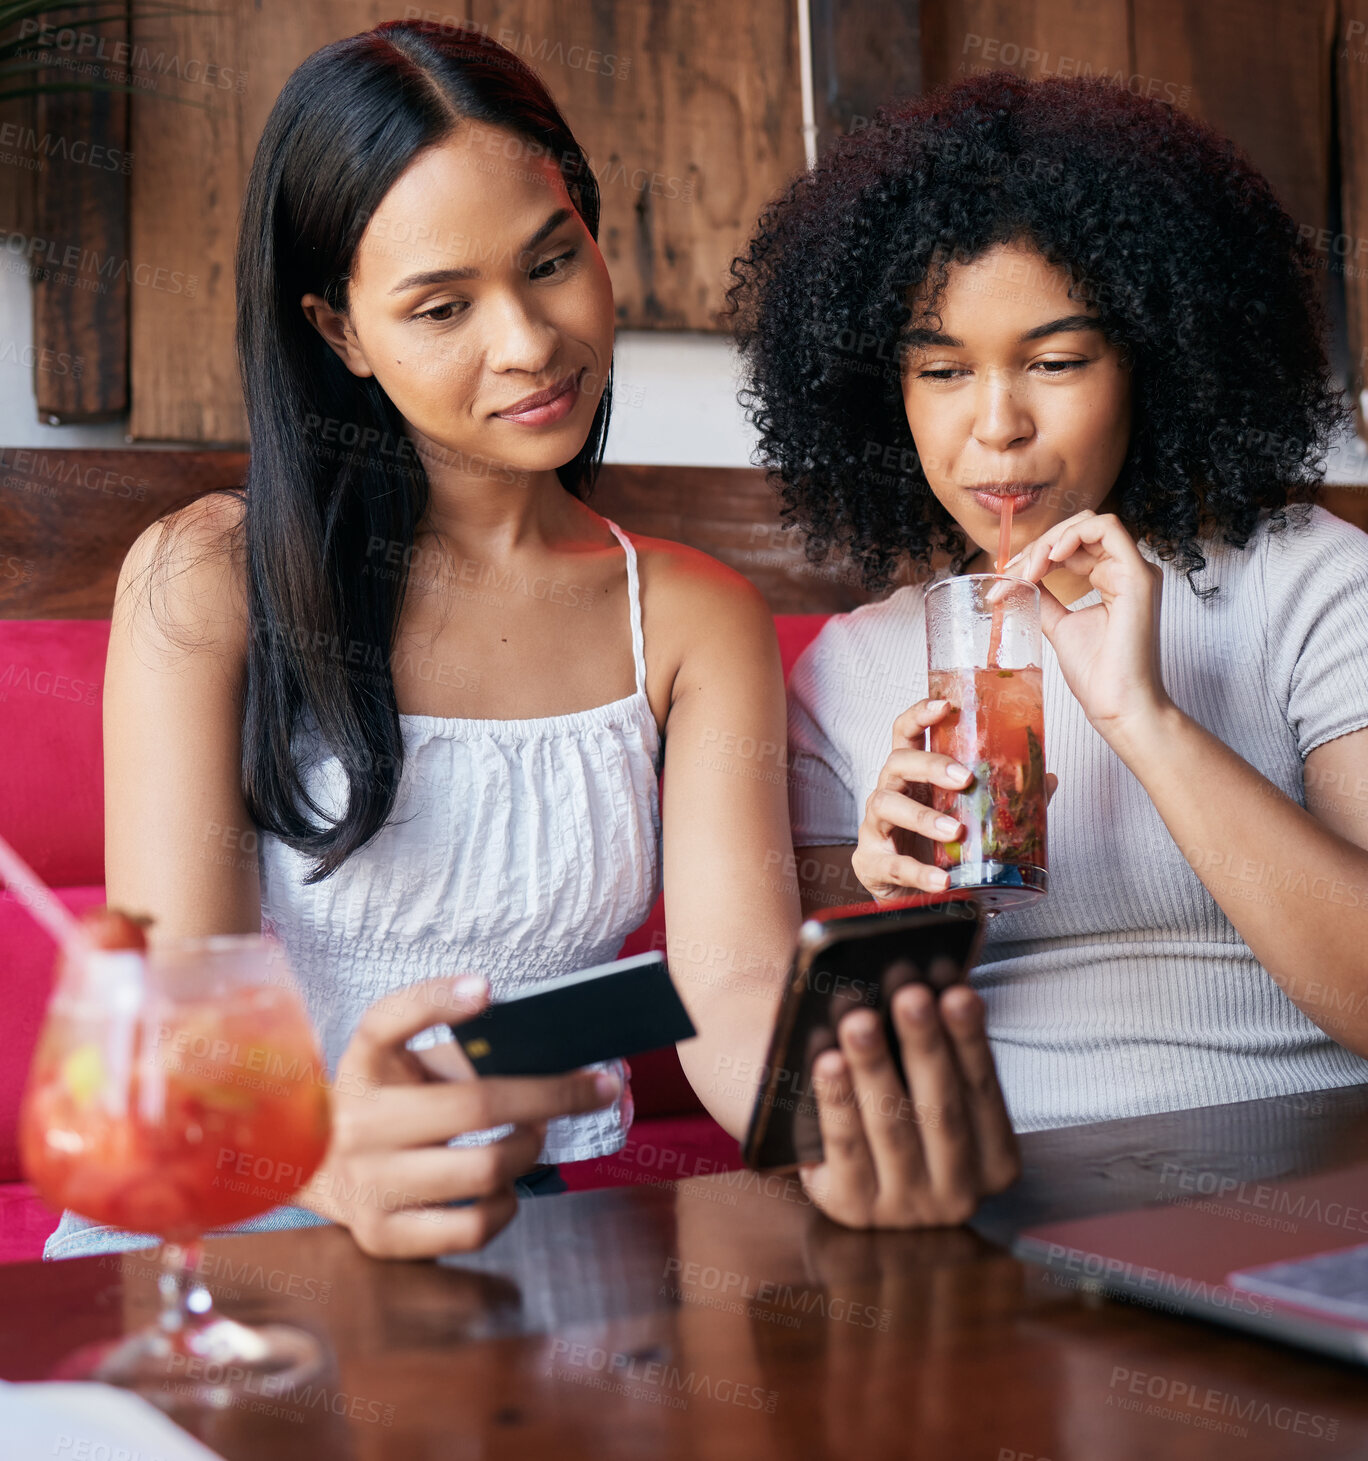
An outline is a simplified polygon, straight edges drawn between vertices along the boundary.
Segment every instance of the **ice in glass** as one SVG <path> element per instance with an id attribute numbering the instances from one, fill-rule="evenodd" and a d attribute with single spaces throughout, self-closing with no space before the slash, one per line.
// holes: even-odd
<path id="1" fill-rule="evenodd" d="M 998 910 L 1031 902 L 1048 891 L 1047 828 L 1039 591 L 1027 581 L 987 575 L 969 575 L 940 581 L 927 590 L 928 697 L 947 700 L 950 709 L 929 731 L 929 750 L 952 757 L 973 772 L 973 780 L 961 793 L 933 787 L 933 806 L 964 824 L 960 840 L 934 844 L 936 865 L 950 872 L 950 886 L 977 888 L 986 906 Z M 997 604 L 988 602 L 987 592 L 994 583 L 1006 585 Z"/>

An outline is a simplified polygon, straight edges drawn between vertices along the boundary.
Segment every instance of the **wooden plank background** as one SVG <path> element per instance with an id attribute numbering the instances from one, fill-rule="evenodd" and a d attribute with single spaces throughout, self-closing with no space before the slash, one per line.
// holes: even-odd
<path id="1" fill-rule="evenodd" d="M 622 326 L 715 329 L 729 265 L 764 203 L 802 163 L 796 27 L 792 0 L 751 0 L 739 7 L 720 0 L 643 0 L 630 4 L 584 6 L 576 0 L 474 0 L 467 6 L 437 6 L 429 18 L 484 28 L 538 68 L 595 166 L 603 197 L 602 239 Z M 246 433 L 232 344 L 232 256 L 238 209 L 252 154 L 270 108 L 290 71 L 317 46 L 405 12 L 379 0 L 234 0 L 218 10 L 135 22 L 135 36 L 151 50 L 172 53 L 232 72 L 233 86 L 207 89 L 205 112 L 169 111 L 135 97 L 132 120 L 131 234 L 135 254 L 175 275 L 195 278 L 194 290 L 138 288 L 132 302 L 133 439 L 241 443 Z"/>
<path id="2" fill-rule="evenodd" d="M 927 0 L 810 0 L 813 64 L 813 88 L 819 150 L 836 136 L 864 127 L 878 107 L 895 98 L 915 96 L 922 91 L 921 35 L 920 14 Z"/>
<path id="3" fill-rule="evenodd" d="M 34 126 L 46 165 L 34 175 L 36 217 L 44 245 L 33 276 L 34 380 L 38 418 L 51 424 L 112 419 L 128 411 L 129 296 L 135 265 L 128 252 L 126 176 L 121 162 L 127 151 L 129 96 L 124 91 L 52 93 L 33 98 Z M 128 39 L 127 19 L 110 16 L 95 28 L 76 32 L 106 45 L 108 55 Z M 50 13 L 54 24 L 62 25 L 70 13 L 59 10 Z M 71 80 L 64 71 L 53 76 Z"/>
<path id="4" fill-rule="evenodd" d="M 0 447 L 0 618 L 102 618 L 110 614 L 120 563 L 136 536 L 160 515 L 216 487 L 239 485 L 245 478 L 246 456 L 242 452 L 206 450 L 37 450 Z M 759 469 L 605 466 L 591 500 L 593 507 L 631 532 L 677 540 L 702 549 L 749 577 L 764 593 L 773 613 L 832 612 L 852 608 L 868 599 L 845 564 L 810 565 L 797 535 L 780 530 L 777 498 Z"/>
<path id="5" fill-rule="evenodd" d="M 48 159 L 43 172 L 0 166 L 0 226 L 75 241 L 96 261 L 122 255 L 141 281 L 128 291 L 126 270 L 109 291 L 43 281 L 35 286 L 35 377 L 41 413 L 68 421 L 116 414 L 131 392 L 133 439 L 238 444 L 246 435 L 232 349 L 232 253 L 240 196 L 255 140 L 285 75 L 318 43 L 416 8 L 363 0 L 230 0 L 194 15 L 138 19 L 132 32 L 158 96 L 138 96 L 129 107 L 134 158 L 126 241 L 117 199 L 125 179 Z M 919 0 L 811 0 L 817 115 L 822 142 L 866 116 L 886 97 L 1002 65 L 1030 75 L 1103 73 L 1187 107 L 1239 138 L 1306 228 L 1323 229 L 1336 183 L 1343 214 L 1339 236 L 1323 248 L 1328 285 L 1346 296 L 1351 386 L 1363 388 L 1368 351 L 1368 0 Z M 449 25 L 479 25 L 541 69 L 588 150 L 604 186 L 603 248 L 614 277 L 621 325 L 712 329 L 728 264 L 765 202 L 802 163 L 793 0 L 756 0 L 741 8 L 713 0 L 470 0 L 443 0 L 425 13 Z M 76 135 L 104 130 L 111 145 L 122 143 L 124 100 L 67 96 L 0 112 L 0 118 Z M 1337 75 L 1342 179 L 1330 177 L 1331 73 Z M 131 388 L 121 341 L 131 311 Z"/>
<path id="6" fill-rule="evenodd" d="M 731 260 L 741 248 L 765 202 L 803 165 L 796 15 L 794 0 L 637 0 L 633 3 L 585 5 L 582 0 L 471 0 L 469 14 L 494 37 L 536 65 L 594 166 L 602 196 L 601 246 L 613 279 L 619 325 L 635 328 L 714 330 Z M 594 52 L 615 57 L 613 68 L 570 63 Z"/>
<path id="7" fill-rule="evenodd" d="M 1368 440 L 1368 412 L 1363 409 L 1362 394 L 1368 386 L 1368 0 L 1341 0 L 1339 29 L 1336 39 L 1340 153 L 1341 235 L 1345 252 L 1342 262 L 1346 309 L 1349 383 L 1355 402 L 1360 434 Z"/>
<path id="8" fill-rule="evenodd" d="M 255 143 L 284 80 L 301 59 L 326 41 L 366 28 L 394 12 L 378 0 L 270 0 L 259 8 L 243 0 L 175 16 L 144 17 L 133 22 L 134 39 L 152 55 L 176 57 L 202 74 L 215 67 L 215 85 L 199 87 L 200 109 L 178 108 L 169 120 L 167 107 L 135 98 L 130 130 L 135 161 L 130 192 L 130 235 L 134 254 L 176 282 L 176 288 L 136 290 L 132 301 L 130 353 L 133 396 L 129 430 L 131 438 L 214 443 L 244 441 L 246 432 L 233 344 L 234 314 L 233 259 L 239 206 Z M 167 77 L 167 87 L 187 96 L 193 87 Z"/>
<path id="9" fill-rule="evenodd" d="M 1337 0 L 1166 0 L 1147 0 L 1134 5 L 1134 71 L 1141 77 L 1192 92 L 1184 107 L 1237 140 L 1267 177 L 1293 218 L 1300 224 L 1322 229 L 1328 217 L 1331 108 L 1331 49 Z"/>
<path id="10" fill-rule="evenodd" d="M 246 454 L 219 450 L 39 450 L 4 447 L 0 449 L 0 619 L 97 618 L 109 616 L 121 560 L 140 531 L 164 513 L 216 487 L 239 485 L 245 478 Z M 870 600 L 846 562 L 807 563 L 800 535 L 780 529 L 777 497 L 759 469 L 692 468 L 606 465 L 591 499 L 593 507 L 631 532 L 677 540 L 710 553 L 754 581 L 775 613 L 841 612 Z M 1328 488 L 1321 499 L 1329 510 L 1368 531 L 1368 489 Z"/>
<path id="11" fill-rule="evenodd" d="M 925 0 L 922 11 L 924 77 L 928 88 L 985 71 L 1004 68 L 1029 77 L 1106 74 L 1138 93 L 1173 102 L 1234 136 L 1268 177 L 1295 219 L 1323 227 L 1329 193 L 1330 51 L 1337 0 Z"/>
<path id="12" fill-rule="evenodd" d="M 1131 74 L 1128 0 L 925 0 L 922 9 L 922 55 L 925 85 L 929 89 L 985 71 L 1008 69 L 1036 80 L 1044 75 Z"/>

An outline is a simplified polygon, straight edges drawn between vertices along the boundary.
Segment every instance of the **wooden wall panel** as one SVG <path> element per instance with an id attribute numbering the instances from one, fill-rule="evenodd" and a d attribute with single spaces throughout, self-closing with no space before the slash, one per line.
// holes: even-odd
<path id="1" fill-rule="evenodd" d="M 236 486 L 245 479 L 246 455 L 234 451 L 41 450 L 0 447 L 0 618 L 95 618 L 109 616 L 121 560 L 140 531 L 162 514 L 214 488 Z M 613 465 L 604 468 L 591 501 L 594 508 L 632 532 L 682 541 L 709 553 L 744 574 L 761 589 L 774 613 L 835 612 L 850 609 L 869 599 L 846 563 L 808 564 L 799 535 L 779 528 L 777 498 L 760 470 Z M 1322 500 L 1329 511 L 1368 529 L 1368 488 L 1327 488 Z"/>
<path id="2" fill-rule="evenodd" d="M 239 485 L 245 478 L 246 454 L 231 451 L 151 450 L 38 450 L 0 447 L 0 618 L 100 618 L 110 614 L 121 560 L 141 530 L 164 513 L 216 487 Z M 774 612 L 830 612 L 854 607 L 868 598 L 842 564 L 808 565 L 797 535 L 780 531 L 777 498 L 758 469 L 732 469 L 611 466 L 604 468 L 591 502 L 595 509 L 632 532 L 675 539 L 709 552 L 747 576 L 761 589 Z"/>
<path id="3" fill-rule="evenodd" d="M 1359 434 L 1368 440 L 1368 410 L 1364 410 L 1363 393 L 1368 387 L 1368 0 L 1341 0 L 1336 52 L 1339 115 L 1341 242 L 1347 323 L 1349 384 L 1355 403 Z"/>
<path id="4" fill-rule="evenodd" d="M 35 214 L 42 243 L 33 277 L 34 385 L 39 419 L 53 424 L 105 420 L 121 415 L 128 407 L 129 298 L 131 281 L 141 273 L 128 251 L 125 160 L 127 156 L 129 96 L 122 91 L 66 91 L 34 98 L 35 130 L 45 165 L 35 176 Z M 94 28 L 73 27 L 80 38 L 112 55 L 129 40 L 127 19 L 111 16 Z M 122 81 L 123 71 L 105 72 L 105 80 Z M 50 79 L 66 78 L 66 73 L 54 72 Z"/>
<path id="5" fill-rule="evenodd" d="M 924 85 L 928 89 L 986 71 L 1006 68 L 1033 79 L 1048 75 L 1120 75 L 1127 81 L 1132 73 L 1127 0 L 923 0 L 921 18 Z"/>
<path id="6" fill-rule="evenodd" d="M 600 181 L 603 209 L 600 243 L 613 278 L 619 324 L 634 328 L 716 329 L 731 259 L 739 252 L 763 206 L 803 164 L 796 14 L 793 0 L 627 0 L 591 6 L 580 0 L 472 0 L 470 11 L 491 34 L 537 67 L 585 150 Z"/>
<path id="7" fill-rule="evenodd" d="M 1184 107 L 1237 140 L 1267 177 L 1295 220 L 1318 230 L 1325 225 L 1329 192 L 1330 115 L 1330 56 L 1337 0 L 1145 0 L 1134 0 L 1134 69 L 1140 76 L 1190 93 Z"/>
<path id="8" fill-rule="evenodd" d="M 1330 108 L 1329 57 L 1336 0 L 1083 0 L 922 0 L 923 70 L 928 88 L 987 70 L 1006 68 L 1028 76 L 1106 74 L 1135 92 L 1181 105 L 1236 138 L 1277 189 L 1295 218 L 1321 228 L 1325 223 L 1328 182 Z"/>
<path id="9" fill-rule="evenodd" d="M 0 102 L 0 182 L 0 233 L 7 235 L 13 232 L 28 235 L 32 227 L 33 199 L 37 159 L 27 141 L 33 134 L 33 103 L 31 97 Z"/>
<path id="10" fill-rule="evenodd" d="M 232 248 L 243 171 L 239 135 L 242 110 L 251 94 L 217 86 L 192 99 L 196 109 L 134 99 L 129 133 L 135 161 L 130 190 L 130 241 L 135 252 L 176 287 L 137 289 L 130 304 L 132 399 L 129 433 L 134 438 L 214 442 L 240 440 L 246 435 L 233 350 Z M 209 12 L 134 21 L 134 40 L 152 51 L 186 55 L 237 73 L 242 65 L 234 6 Z M 245 85 L 262 84 L 249 71 Z"/>
<path id="11" fill-rule="evenodd" d="M 132 112 L 131 234 L 134 254 L 156 271 L 164 286 L 135 288 L 132 303 L 131 347 L 133 392 L 130 434 L 134 439 L 240 443 L 247 436 L 233 344 L 233 257 L 240 201 L 255 145 L 279 90 L 294 67 L 317 47 L 393 16 L 395 7 L 378 0 L 230 0 L 220 7 L 134 20 L 134 36 L 150 55 L 179 57 L 179 72 L 207 79 L 166 83 L 198 106 L 171 106 L 135 97 Z"/>
<path id="12" fill-rule="evenodd" d="M 899 97 L 917 96 L 922 89 L 920 14 L 923 0 L 810 0 L 814 99 L 819 148 L 824 148 L 834 137 L 863 127 L 880 106 Z"/>

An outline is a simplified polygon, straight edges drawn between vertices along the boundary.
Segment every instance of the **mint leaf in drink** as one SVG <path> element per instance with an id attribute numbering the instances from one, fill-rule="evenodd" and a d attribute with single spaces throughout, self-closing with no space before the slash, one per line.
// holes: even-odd
<path id="1" fill-rule="evenodd" d="M 1028 745 L 1028 768 L 1023 790 L 1025 794 L 1043 795 L 1045 788 L 1045 772 L 1042 745 L 1033 728 L 1028 726 L 1026 730 Z"/>

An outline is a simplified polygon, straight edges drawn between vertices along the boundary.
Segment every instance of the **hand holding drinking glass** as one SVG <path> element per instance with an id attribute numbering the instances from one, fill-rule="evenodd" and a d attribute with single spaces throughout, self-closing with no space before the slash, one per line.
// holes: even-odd
<path id="1" fill-rule="evenodd" d="M 851 865 L 856 876 L 877 902 L 906 897 L 909 890 L 936 892 L 947 889 L 950 879 L 947 869 L 937 866 L 935 847 L 956 843 L 965 833 L 963 822 L 934 808 L 935 787 L 948 797 L 964 791 L 974 780 L 971 772 L 948 755 L 924 749 L 925 730 L 943 722 L 953 709 L 947 700 L 923 699 L 904 711 L 894 723 L 891 750 L 867 803 Z M 1050 772 L 1045 777 L 1047 797 L 1053 795 L 1058 779 Z"/>

